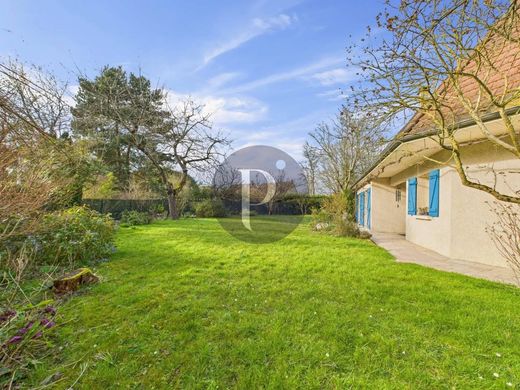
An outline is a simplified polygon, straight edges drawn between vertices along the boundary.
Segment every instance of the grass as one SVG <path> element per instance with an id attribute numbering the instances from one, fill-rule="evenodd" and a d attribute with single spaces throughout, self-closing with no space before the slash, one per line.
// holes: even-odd
<path id="1" fill-rule="evenodd" d="M 500 388 L 520 386 L 520 290 L 513 287 L 406 264 L 396 264 L 388 253 L 367 241 L 333 237 L 313 232 L 304 224 L 288 237 L 275 243 L 256 245 L 238 241 L 223 230 L 215 219 L 165 221 L 142 227 L 120 229 L 117 240 L 118 251 L 111 261 L 97 268 L 103 282 L 73 298 L 61 308 L 61 324 L 54 336 L 56 345 L 63 347 L 54 357 L 41 360 L 26 384 L 36 386 L 56 372 L 63 374 L 55 387 L 94 388 L 357 388 Z"/>

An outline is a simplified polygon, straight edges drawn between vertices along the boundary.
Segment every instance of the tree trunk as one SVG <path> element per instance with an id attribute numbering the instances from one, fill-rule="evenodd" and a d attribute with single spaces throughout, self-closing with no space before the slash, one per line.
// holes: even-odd
<path id="1" fill-rule="evenodd" d="M 172 189 L 168 189 L 168 206 L 169 210 L 168 217 L 173 220 L 175 220 L 179 219 L 179 213 L 176 194 Z"/>

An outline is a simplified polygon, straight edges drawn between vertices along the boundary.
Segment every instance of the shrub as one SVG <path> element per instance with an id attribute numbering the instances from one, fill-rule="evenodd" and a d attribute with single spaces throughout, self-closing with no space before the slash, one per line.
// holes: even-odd
<path id="1" fill-rule="evenodd" d="M 129 226 L 144 225 L 148 224 L 152 222 L 152 218 L 149 214 L 145 212 L 141 212 L 134 210 L 124 210 L 121 215 L 121 222 L 122 226 Z"/>
<path id="2" fill-rule="evenodd" d="M 351 212 L 351 203 L 348 196 L 344 194 L 338 193 L 339 194 L 334 194 L 324 200 L 320 209 L 312 209 L 312 215 L 311 224 L 314 230 L 326 231 L 339 236 L 359 237 L 360 232 L 358 227 Z"/>
<path id="3" fill-rule="evenodd" d="M 150 215 L 163 215 L 166 211 L 164 205 L 159 203 L 150 207 L 148 211 Z"/>
<path id="4" fill-rule="evenodd" d="M 195 215 L 200 218 L 211 218 L 226 217 L 227 213 L 222 201 L 220 200 L 211 200 L 207 199 L 209 200 L 204 200 L 197 204 L 195 208 Z"/>
<path id="5" fill-rule="evenodd" d="M 102 259 L 114 251 L 113 241 L 115 226 L 111 216 L 100 214 L 83 206 L 77 206 L 68 209 L 51 213 L 44 216 L 43 221 L 44 230 L 36 237 L 28 239 L 34 240 L 37 247 L 37 261 L 50 264 L 65 264 L 72 265 Z"/>

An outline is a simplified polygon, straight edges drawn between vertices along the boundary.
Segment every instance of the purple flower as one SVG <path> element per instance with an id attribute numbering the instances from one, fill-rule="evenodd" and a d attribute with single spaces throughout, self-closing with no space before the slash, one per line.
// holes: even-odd
<path id="1" fill-rule="evenodd" d="M 41 331 L 38 331 L 37 334 L 36 332 L 32 338 L 33 339 L 35 339 L 39 338 L 43 335 Z"/>
<path id="2" fill-rule="evenodd" d="M 8 340 L 6 344 L 9 345 L 16 344 L 22 341 L 23 337 L 21 336 L 13 336 Z"/>
<path id="3" fill-rule="evenodd" d="M 0 317 L 0 324 L 7 321 L 16 315 L 16 312 L 12 310 L 7 310 L 1 314 Z"/>
<path id="4" fill-rule="evenodd" d="M 55 322 L 50 320 L 46 318 L 43 318 L 40 322 L 41 325 L 48 329 L 53 327 L 54 325 L 55 327 Z"/>
<path id="5" fill-rule="evenodd" d="M 32 327 L 34 324 L 34 322 L 32 321 L 30 321 L 22 328 L 18 330 L 17 334 L 19 335 L 23 335 L 27 333 Z"/>
<path id="6" fill-rule="evenodd" d="M 53 316 L 56 315 L 56 308 L 55 308 L 51 306 L 47 306 L 44 310 L 44 313 L 47 313 L 53 315 Z"/>

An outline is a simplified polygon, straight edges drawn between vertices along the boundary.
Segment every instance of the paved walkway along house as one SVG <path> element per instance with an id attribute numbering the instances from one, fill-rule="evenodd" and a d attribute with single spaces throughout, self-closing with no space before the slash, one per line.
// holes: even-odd
<path id="1" fill-rule="evenodd" d="M 392 254 L 398 262 L 413 263 L 440 270 L 450 272 L 454 272 L 474 277 L 510 284 L 518 284 L 515 276 L 511 269 L 503 267 L 484 264 L 457 259 L 452 259 L 420 246 L 407 241 L 403 235 L 391 233 L 374 233 L 372 237 L 372 241 Z"/>

